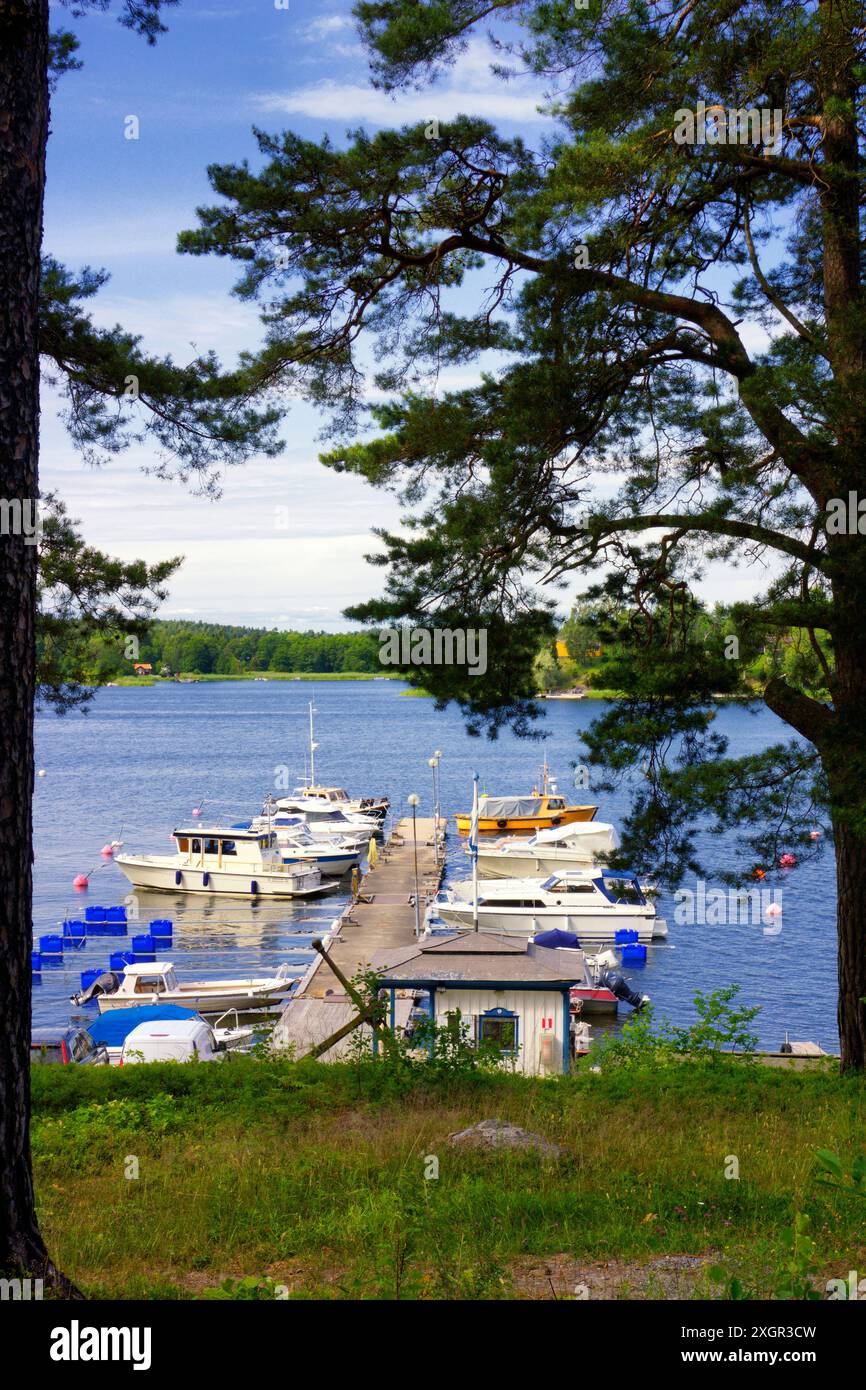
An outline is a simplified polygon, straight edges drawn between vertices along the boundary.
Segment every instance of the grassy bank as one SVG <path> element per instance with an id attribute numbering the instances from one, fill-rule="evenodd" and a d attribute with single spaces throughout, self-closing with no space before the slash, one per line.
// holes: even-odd
<path id="1" fill-rule="evenodd" d="M 816 1184 L 814 1149 L 832 1149 L 849 1160 L 863 1144 L 866 1084 L 825 1071 L 795 1073 L 733 1063 L 616 1071 L 541 1082 L 502 1074 L 399 1081 L 384 1064 L 326 1065 L 233 1058 L 222 1065 L 112 1069 L 38 1068 L 35 1072 L 34 1150 L 41 1222 L 55 1259 L 92 1297 L 208 1297 L 228 1279 L 274 1280 L 299 1298 L 569 1298 L 581 1284 L 592 1297 L 710 1297 L 721 1289 L 708 1272 L 715 1265 L 760 1296 L 773 1296 L 789 1251 L 786 1234 L 799 1212 L 810 1221 L 812 1278 L 818 1282 L 866 1267 L 866 1201 Z M 568 1156 L 552 1162 L 530 1154 L 458 1152 L 448 1144 L 448 1134 L 492 1116 L 514 1121 L 565 1147 Z M 424 1177 L 432 1157 L 439 1160 L 438 1181 Z M 739 1163 L 739 1180 L 725 1178 L 733 1155 Z M 126 1178 L 132 1156 L 139 1163 L 138 1179 Z"/>

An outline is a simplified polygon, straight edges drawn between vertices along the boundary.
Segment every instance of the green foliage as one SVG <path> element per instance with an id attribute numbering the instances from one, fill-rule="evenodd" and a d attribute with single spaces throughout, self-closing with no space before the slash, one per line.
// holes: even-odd
<path id="1" fill-rule="evenodd" d="M 738 1051 L 747 1055 L 753 1054 L 758 1044 L 758 1037 L 749 1030 L 748 1026 L 761 1011 L 760 1006 L 746 1007 L 731 1007 L 741 987 L 735 984 L 712 992 L 708 995 L 698 992 L 693 1000 L 700 1020 L 685 1030 L 678 1030 L 679 1050 L 691 1060 L 707 1060 L 715 1064 L 725 1054 Z"/>
<path id="2" fill-rule="evenodd" d="M 166 593 L 166 583 L 182 563 L 178 557 L 149 565 L 143 561 L 122 562 L 115 560 L 85 543 L 61 500 L 53 493 L 42 498 L 42 536 L 39 548 L 37 647 L 39 699 L 60 713 L 85 704 L 93 691 L 85 687 L 100 683 L 123 670 L 132 671 L 132 660 L 125 654 L 131 638 L 140 644 L 148 633 L 151 617 Z"/>
<path id="3" fill-rule="evenodd" d="M 866 1153 L 862 1152 L 855 1155 L 848 1169 L 837 1154 L 827 1149 L 815 1149 L 816 1166 L 822 1176 L 816 1178 L 817 1185 L 831 1188 L 837 1191 L 862 1198 L 866 1198 Z"/>
<path id="4" fill-rule="evenodd" d="M 707 994 L 697 992 L 694 1001 L 699 1021 L 685 1028 L 672 1026 L 665 1017 L 656 1023 L 653 1007 L 649 1005 L 626 1020 L 621 1033 L 594 1042 L 589 1053 L 591 1063 L 606 1067 L 659 1068 L 680 1062 L 717 1064 L 736 1052 L 749 1056 L 757 1048 L 758 1038 L 747 1027 L 760 1012 L 760 1007 L 731 1007 L 740 990 L 740 985 L 731 985 Z"/>

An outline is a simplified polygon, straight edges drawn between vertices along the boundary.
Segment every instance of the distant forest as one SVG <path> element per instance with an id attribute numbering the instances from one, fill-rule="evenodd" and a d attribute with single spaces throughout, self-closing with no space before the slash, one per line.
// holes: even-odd
<path id="1" fill-rule="evenodd" d="M 154 675 L 183 673 L 236 675 L 248 672 L 381 673 L 378 632 L 335 633 L 267 630 L 187 621 L 154 621 L 146 636 L 139 638 L 137 655 L 129 654 L 127 641 L 98 636 L 91 638 L 86 663 L 89 677 L 97 683 L 133 673 L 135 662 L 152 664 Z"/>

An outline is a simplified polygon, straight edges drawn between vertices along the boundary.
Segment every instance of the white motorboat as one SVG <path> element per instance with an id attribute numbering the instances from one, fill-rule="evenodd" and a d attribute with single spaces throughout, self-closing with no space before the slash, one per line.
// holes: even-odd
<path id="1" fill-rule="evenodd" d="M 588 868 L 561 871 L 543 881 L 531 878 L 485 880 L 478 890 L 477 915 L 479 929 L 519 936 L 532 936 L 543 930 L 555 928 L 575 933 L 581 944 L 615 941 L 616 933 L 623 928 L 636 931 L 639 944 L 667 936 L 667 924 L 658 917 L 635 876 L 625 871 Z M 453 926 L 470 927 L 474 924 L 476 902 L 472 880 L 456 883 L 431 902 L 426 914 L 428 926 L 439 920 Z"/>
<path id="2" fill-rule="evenodd" d="M 291 973 L 288 964 L 282 964 L 273 976 L 242 979 L 237 978 L 184 982 L 179 981 L 171 961 L 127 965 L 122 977 L 110 973 L 99 978 L 107 983 L 103 988 L 98 979 L 91 988 L 101 1013 L 109 1010 L 123 1009 L 140 1005 L 175 1004 L 205 1014 L 221 1014 L 233 1010 L 246 1012 L 279 1003 L 292 989 L 300 977 Z M 108 985 L 111 977 L 117 982 L 117 988 L 109 992 Z"/>
<path id="3" fill-rule="evenodd" d="M 317 783 L 315 757 L 319 745 L 315 738 L 314 715 L 316 711 L 314 703 L 309 701 L 309 782 L 294 789 L 296 795 L 306 799 L 318 799 L 340 810 L 348 816 L 357 815 L 375 819 L 381 825 L 388 811 L 390 804 L 388 797 L 371 798 L 350 798 L 345 788 L 334 786 L 327 786 Z"/>
<path id="4" fill-rule="evenodd" d="M 228 895 L 241 897 L 302 898 L 317 896 L 333 890 L 334 881 L 324 881 L 319 870 L 310 865 L 284 862 L 274 831 L 228 827 L 197 827 L 191 829 L 179 828 L 172 833 L 178 849 L 174 855 L 116 854 L 114 861 L 135 888 L 175 892 Z"/>
<path id="5" fill-rule="evenodd" d="M 597 863 L 600 857 L 617 850 L 619 842 L 615 828 L 606 822 L 580 822 L 538 831 L 530 837 L 503 837 L 493 842 L 478 842 L 478 873 L 483 877 L 523 878 L 546 877 L 559 871 Z"/>
<path id="6" fill-rule="evenodd" d="M 376 817 L 345 813 L 333 804 L 314 797 L 287 796 L 266 799 L 261 814 L 253 821 L 253 829 L 267 828 L 268 821 L 275 822 L 278 817 L 299 819 L 305 822 L 317 838 L 330 838 L 335 835 L 350 837 L 368 842 L 372 835 L 381 833 L 381 823 Z"/>
<path id="7" fill-rule="evenodd" d="M 348 815 L 359 815 L 376 818 L 380 823 L 384 820 L 390 806 L 389 798 L 350 798 L 345 788 L 310 784 L 305 786 L 299 786 L 294 789 L 295 794 L 306 799 L 318 799 Z"/>

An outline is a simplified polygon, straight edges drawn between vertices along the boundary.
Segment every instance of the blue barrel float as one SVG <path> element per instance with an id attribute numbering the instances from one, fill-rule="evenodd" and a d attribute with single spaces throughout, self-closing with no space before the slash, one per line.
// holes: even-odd
<path id="1" fill-rule="evenodd" d="M 621 958 L 623 964 L 642 965 L 646 964 L 647 954 L 647 947 L 643 944 L 629 943 L 622 946 Z"/>
<path id="2" fill-rule="evenodd" d="M 86 944 L 86 923 L 79 920 L 64 920 L 63 927 L 64 947 L 68 949 L 71 947 L 80 948 Z"/>
<path id="3" fill-rule="evenodd" d="M 133 951 L 111 952 L 109 967 L 111 971 L 118 973 L 123 973 L 127 965 L 135 962 L 135 955 Z"/>
<path id="4" fill-rule="evenodd" d="M 40 936 L 39 941 L 39 950 L 42 957 L 62 957 L 64 944 L 62 935 L 54 934 Z"/>
<path id="5" fill-rule="evenodd" d="M 149 926 L 149 931 L 155 943 L 171 942 L 173 934 L 173 923 L 171 919 L 154 919 Z"/>
<path id="6" fill-rule="evenodd" d="M 106 919 L 106 908 L 99 906 L 87 906 L 85 909 L 85 922 L 94 935 L 99 935 L 104 934 L 99 928 L 104 927 Z"/>
<path id="7" fill-rule="evenodd" d="M 625 945 L 637 943 L 640 935 L 636 929 L 628 929 L 622 928 L 615 931 L 615 945 Z"/>
<path id="8" fill-rule="evenodd" d="M 108 907 L 106 914 L 106 934 L 113 936 L 125 936 L 127 932 L 127 911 L 125 906 Z"/>
<path id="9" fill-rule="evenodd" d="M 42 961 L 41 951 L 38 949 L 33 949 L 31 952 L 31 969 L 32 973 L 37 974 L 41 973 Z"/>

